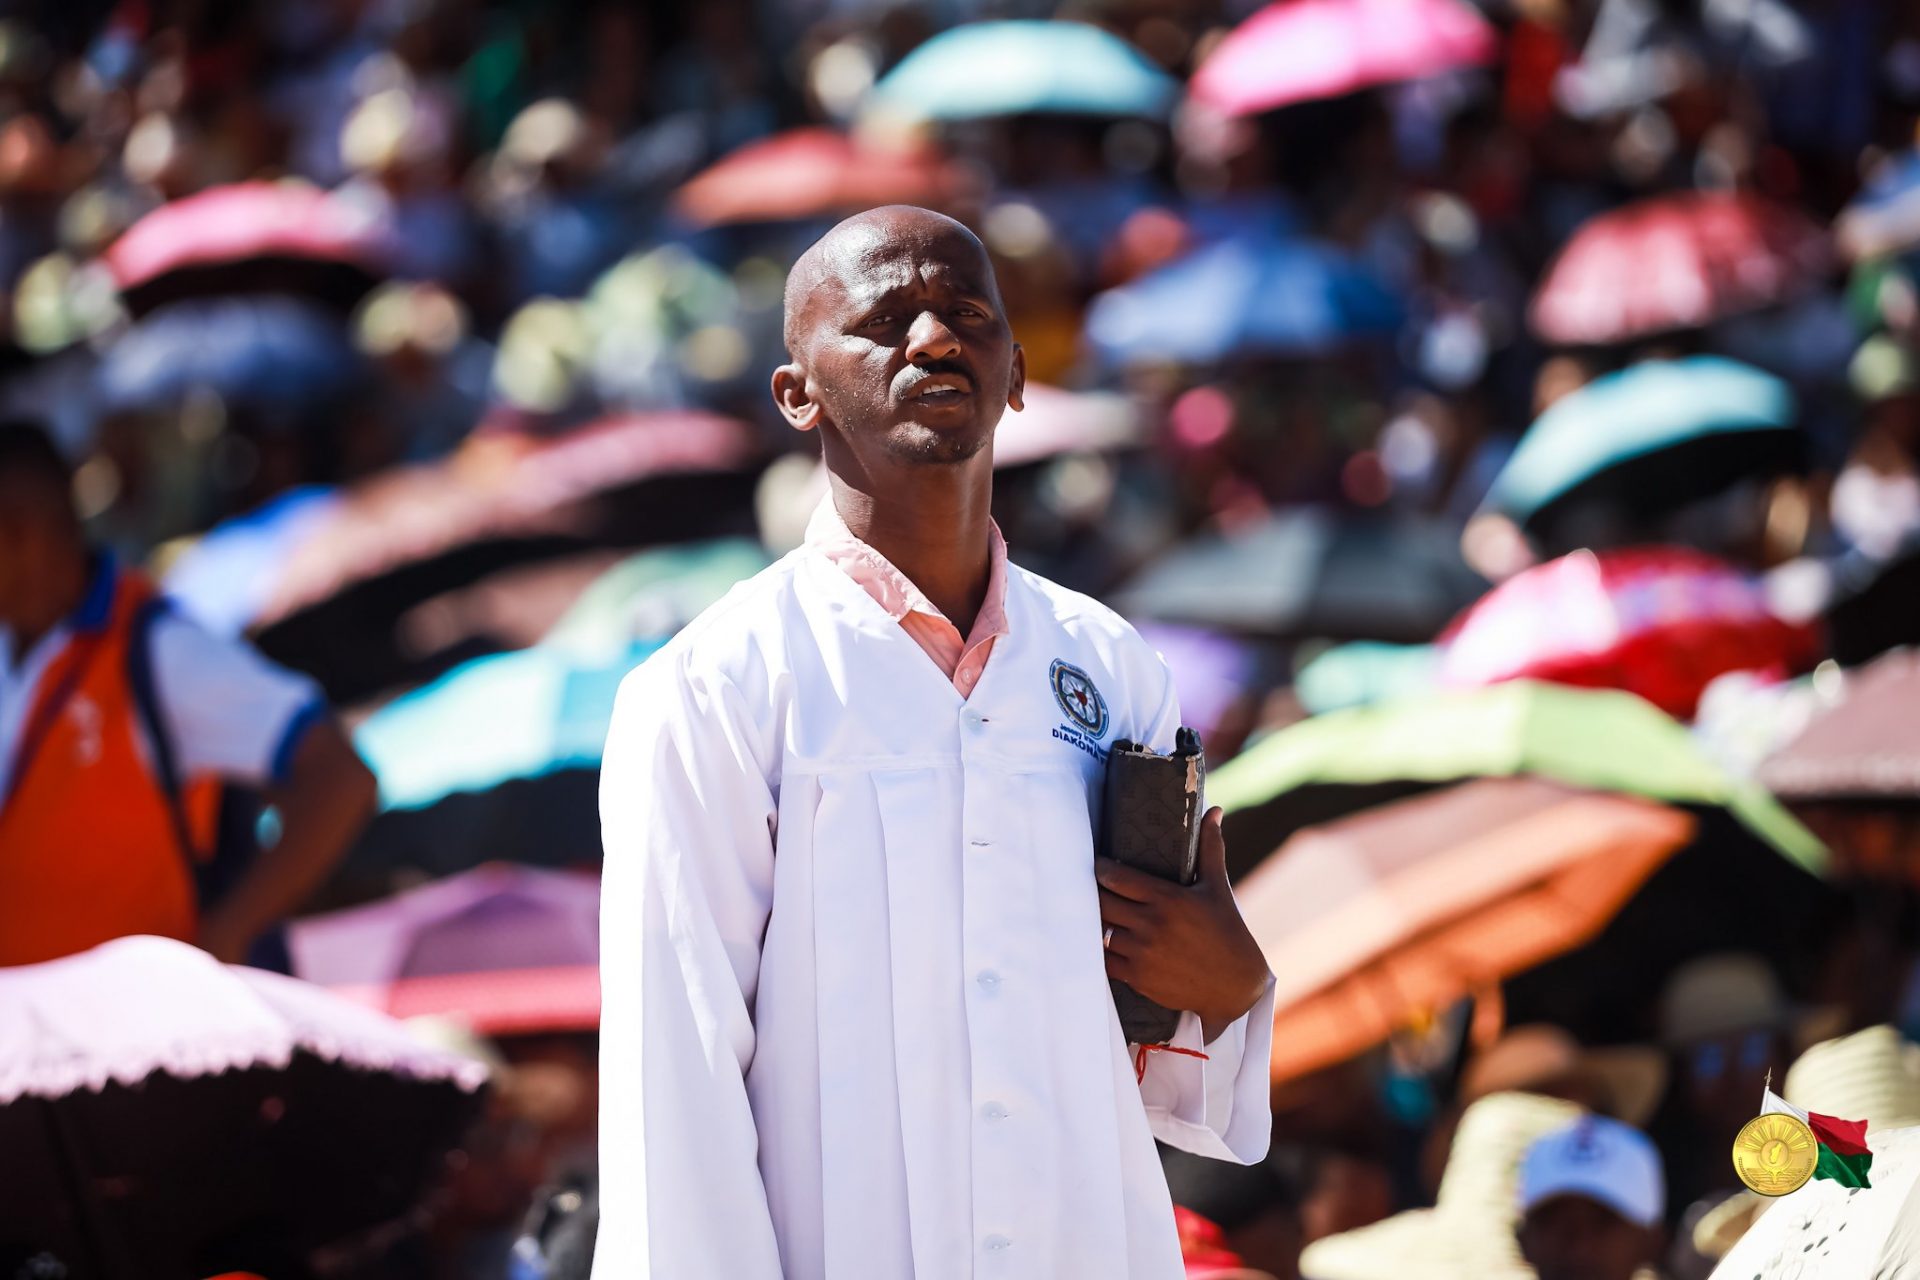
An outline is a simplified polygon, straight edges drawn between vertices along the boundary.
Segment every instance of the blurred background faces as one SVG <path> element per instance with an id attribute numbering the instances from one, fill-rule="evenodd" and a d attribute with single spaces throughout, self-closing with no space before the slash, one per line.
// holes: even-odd
<path id="1" fill-rule="evenodd" d="M 1583 1222 L 1627 1246 L 1620 1276 L 1753 1276 L 1801 1240 L 1737 1189 L 1725 1152 L 1769 1074 L 1792 1102 L 1869 1123 L 1893 1188 L 1911 1185 L 1920 970 L 1920 6 L 1882 0 L 570 0 L 86 0 L 0 21 L 0 417 L 41 423 L 67 462 L 88 541 L 158 581 L 180 618 L 290 670 L 331 707 L 378 793 L 344 852 L 244 968 L 139 937 L 0 975 L 0 1277 L 585 1277 L 594 1217 L 600 749 L 621 677 L 732 588 L 793 548 L 826 487 L 812 441 L 783 428 L 769 401 L 787 264 L 839 217 L 888 201 L 950 212 L 985 242 L 1034 385 L 996 438 L 994 510 L 1016 562 L 1114 605 L 1166 656 L 1206 747 L 1241 904 L 1278 977 L 1273 1154 L 1252 1170 L 1166 1156 L 1192 1275 L 1358 1280 L 1551 1275 L 1552 1231 Z M 1522 1162 L 1589 1112 L 1632 1127 L 1659 1152 L 1655 1249 L 1608 1203 L 1522 1205 Z M 0 771 L 20 746 L 27 659 L 0 630 Z M 251 794 L 220 843 L 268 857 L 285 816 Z M 1860 1209 L 1861 1258 L 1916 1247 Z"/>

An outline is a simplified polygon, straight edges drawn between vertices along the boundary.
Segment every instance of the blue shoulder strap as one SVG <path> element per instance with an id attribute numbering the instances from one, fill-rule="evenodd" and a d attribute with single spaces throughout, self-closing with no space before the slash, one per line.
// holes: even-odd
<path id="1" fill-rule="evenodd" d="M 184 806 L 183 789 L 173 743 L 161 713 L 153 667 L 151 638 L 154 624 L 169 611 L 166 599 L 156 596 L 139 605 L 132 622 L 127 651 L 128 678 L 135 708 L 150 748 L 155 772 L 168 808 L 180 852 L 197 878 L 201 865 L 200 851 L 195 847 Z"/>

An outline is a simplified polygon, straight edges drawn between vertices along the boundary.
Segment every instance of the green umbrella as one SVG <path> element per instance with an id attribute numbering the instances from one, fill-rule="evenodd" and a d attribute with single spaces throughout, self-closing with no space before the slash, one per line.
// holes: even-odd
<path id="1" fill-rule="evenodd" d="M 1784 382 L 1753 367 L 1715 356 L 1698 356 L 1675 360 L 1650 360 L 1601 377 L 1560 399 L 1534 422 L 1492 484 L 1485 505 L 1538 533 L 1579 503 L 1602 503 L 1641 517 L 1653 517 L 1721 491 L 1742 479 L 1790 472 L 1801 462 L 1805 445 L 1797 429 L 1794 397 Z"/>
<path id="2" fill-rule="evenodd" d="M 541 640 L 542 645 L 585 655 L 613 654 L 638 641 L 671 635 L 743 580 L 765 568 L 770 560 L 760 544 L 750 539 L 729 539 L 649 550 L 622 560 L 593 581 Z"/>
<path id="3" fill-rule="evenodd" d="M 1274 733 L 1209 775 L 1209 800 L 1227 809 L 1228 848 L 1242 868 L 1263 857 L 1295 829 L 1432 787 L 1473 777 L 1534 775 L 1593 790 L 1628 793 L 1676 804 L 1728 811 L 1750 833 L 1808 872 L 1820 875 L 1828 863 L 1824 846 L 1758 785 L 1730 777 L 1700 752 L 1684 727 L 1634 694 L 1516 681 L 1485 688 L 1441 693 L 1327 714 Z"/>

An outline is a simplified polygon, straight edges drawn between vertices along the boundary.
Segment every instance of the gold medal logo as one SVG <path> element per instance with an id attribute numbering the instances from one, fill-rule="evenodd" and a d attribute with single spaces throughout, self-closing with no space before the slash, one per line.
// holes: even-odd
<path id="1" fill-rule="evenodd" d="M 1818 1157 L 1817 1145 L 1809 1126 L 1790 1114 L 1762 1114 L 1742 1127 L 1733 1145 L 1732 1160 L 1736 1174 L 1748 1188 L 1763 1196 L 1776 1197 L 1788 1194 L 1802 1187 L 1812 1176 Z"/>

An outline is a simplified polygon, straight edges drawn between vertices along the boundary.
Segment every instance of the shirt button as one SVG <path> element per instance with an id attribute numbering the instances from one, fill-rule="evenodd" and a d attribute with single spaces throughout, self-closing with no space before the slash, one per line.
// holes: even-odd
<path id="1" fill-rule="evenodd" d="M 992 1102 L 985 1105 L 982 1109 L 982 1116 L 989 1121 L 999 1121 L 1008 1117 L 1009 1111 L 1005 1106 L 996 1102 Z"/>
<path id="2" fill-rule="evenodd" d="M 991 1252 L 998 1252 L 1003 1251 L 1011 1247 L 1012 1241 L 1006 1237 L 999 1235 L 992 1235 L 985 1238 L 982 1243 L 985 1249 Z"/>
<path id="3" fill-rule="evenodd" d="M 997 989 L 1001 979 L 997 972 L 989 969 L 981 971 L 977 976 L 976 981 L 982 989 L 991 992 Z"/>

